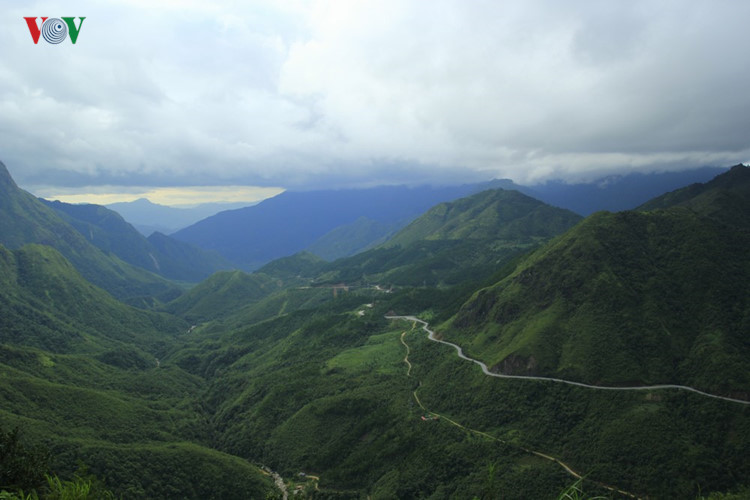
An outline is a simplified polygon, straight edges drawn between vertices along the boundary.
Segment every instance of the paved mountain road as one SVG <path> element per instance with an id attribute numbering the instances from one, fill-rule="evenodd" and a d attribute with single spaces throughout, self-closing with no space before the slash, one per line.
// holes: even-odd
<path id="1" fill-rule="evenodd" d="M 421 386 L 421 380 L 419 386 L 412 393 L 415 400 L 420 408 L 426 413 L 443 420 L 467 432 L 476 434 L 488 439 L 498 442 L 504 445 L 517 448 L 525 452 L 555 463 L 564 469 L 565 471 L 578 480 L 588 480 L 607 490 L 635 499 L 640 499 L 640 497 L 632 493 L 602 482 L 586 478 L 560 459 L 533 449 L 528 448 L 517 443 L 512 443 L 503 439 L 494 436 L 486 432 L 467 427 L 455 421 L 444 415 L 432 411 L 425 407 L 418 395 L 418 391 Z M 403 331 L 399 339 L 406 349 L 406 354 L 403 361 L 408 366 L 406 376 L 411 378 L 411 373 L 412 365 L 408 358 L 410 353 L 410 348 L 404 339 L 408 331 Z M 427 325 L 424 321 L 417 320 L 424 324 L 423 329 Z M 413 322 L 412 331 L 417 323 Z M 411 320 L 412 317 L 407 317 Z"/>
<path id="2" fill-rule="evenodd" d="M 597 390 L 624 391 L 641 391 L 674 389 L 687 391 L 699 394 L 703 396 L 739 404 L 750 405 L 749 401 L 712 394 L 688 386 L 671 384 L 662 384 L 646 386 L 628 386 L 620 387 L 592 385 L 558 378 L 537 376 L 513 375 L 509 375 L 493 372 L 489 370 L 485 363 L 465 355 L 462 349 L 459 345 L 437 338 L 435 332 L 429 329 L 428 323 L 413 316 L 386 316 L 387 319 L 398 319 L 416 322 L 422 324 L 422 329 L 427 333 L 430 340 L 451 346 L 456 349 L 458 356 L 463 359 L 470 361 L 480 366 L 484 374 L 498 378 L 528 380 L 546 381 L 565 384 Z"/>

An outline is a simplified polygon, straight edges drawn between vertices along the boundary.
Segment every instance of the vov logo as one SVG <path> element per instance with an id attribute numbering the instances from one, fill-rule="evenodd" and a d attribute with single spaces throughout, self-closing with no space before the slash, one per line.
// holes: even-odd
<path id="1" fill-rule="evenodd" d="M 24 17 L 28 26 L 34 44 L 38 43 L 40 36 L 46 41 L 51 44 L 58 44 L 65 40 L 69 34 L 72 45 L 76 43 L 83 21 L 86 17 L 80 17 L 78 28 L 75 24 L 75 17 L 50 18 L 46 17 L 41 17 L 41 26 L 37 21 L 38 17 Z"/>

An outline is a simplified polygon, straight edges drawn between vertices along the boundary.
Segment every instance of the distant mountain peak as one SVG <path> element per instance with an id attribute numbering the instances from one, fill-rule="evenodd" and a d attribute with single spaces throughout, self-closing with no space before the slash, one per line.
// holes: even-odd
<path id="1" fill-rule="evenodd" d="M 729 223 L 748 228 L 748 218 L 750 214 L 750 167 L 738 164 L 707 182 L 703 183 L 695 183 L 683 188 L 659 196 L 640 206 L 638 210 L 646 211 L 680 206 L 688 208 L 700 214 L 719 218 L 725 223 Z"/>
<path id="2" fill-rule="evenodd" d="M 746 179 L 750 178 L 750 166 L 745 165 L 741 163 L 731 167 L 727 173 L 719 175 L 717 178 L 725 177 L 733 177 L 737 178 Z"/>

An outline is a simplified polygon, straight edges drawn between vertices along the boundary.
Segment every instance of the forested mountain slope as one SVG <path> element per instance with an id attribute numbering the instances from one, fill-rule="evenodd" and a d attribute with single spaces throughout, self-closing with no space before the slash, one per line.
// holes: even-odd
<path id="1" fill-rule="evenodd" d="M 527 257 L 519 257 L 522 246 L 502 261 L 488 262 L 484 276 L 466 272 L 472 245 L 481 256 L 502 257 L 502 247 L 488 245 L 479 235 L 515 235 L 504 242 L 516 244 L 530 233 L 503 233 L 496 206 L 514 212 L 496 199 L 517 194 L 485 193 L 434 210 L 414 227 L 421 232 L 403 247 L 379 248 L 323 266 L 303 255 L 269 264 L 263 271 L 280 278 L 314 277 L 310 286 L 283 289 L 236 312 L 221 310 L 221 316 L 198 325 L 169 360 L 209 382 L 208 403 L 221 449 L 241 456 L 256 457 L 287 474 L 314 470 L 323 494 L 380 498 L 504 496 L 508 498 L 550 497 L 572 479 L 557 462 L 544 460 L 526 450 L 537 450 L 586 475 L 589 490 L 601 482 L 653 498 L 694 497 L 703 492 L 741 487 L 750 465 L 744 458 L 750 441 L 741 435 L 750 424 L 743 406 L 687 393 L 654 389 L 636 392 L 598 391 L 536 381 L 492 379 L 450 349 L 427 341 L 424 333 L 408 324 L 384 321 L 385 313 L 415 313 L 429 320 L 461 308 L 451 323 L 436 330 L 465 347 L 470 354 L 488 361 L 497 340 L 492 296 L 507 283 L 530 287 L 500 314 L 521 314 L 522 336 L 512 337 L 510 362 L 495 367 L 519 374 L 544 373 L 613 385 L 678 381 L 743 399 L 748 386 L 745 350 L 741 335 L 745 312 L 725 316 L 738 293 L 747 295 L 746 285 L 722 274 L 706 282 L 717 263 L 710 257 L 722 252 L 729 261 L 744 261 L 742 236 L 682 208 L 658 213 L 595 214 Z M 458 286 L 397 286 L 392 291 L 380 277 L 416 280 L 418 268 L 441 275 L 437 262 L 451 262 Z M 459 307 L 468 287 L 495 274 L 498 282 Z M 687 310 L 694 309 L 713 330 L 700 330 Z M 461 243 L 458 234 L 474 234 L 465 247 L 440 245 Z M 681 308 L 662 319 L 664 304 Z M 665 334 L 652 339 L 654 323 Z M 548 370 L 545 362 L 568 363 Z M 555 217 L 526 218 L 554 223 Z M 457 260 L 446 261 L 446 247 Z M 446 416 L 434 422 L 431 411 Z M 741 329 L 731 332 L 725 327 L 733 323 Z M 632 332 L 643 324 L 653 330 Z"/>
<path id="2" fill-rule="evenodd" d="M 563 232 L 579 221 L 581 217 L 567 210 L 552 207 L 517 191 L 499 189 L 489 190 L 451 202 L 442 203 L 432 208 L 389 239 L 383 246 L 406 246 L 417 241 L 444 240 L 488 240 L 528 242 L 550 237 Z"/>
<path id="3" fill-rule="evenodd" d="M 206 249 L 215 250 L 245 270 L 255 269 L 270 261 L 305 250 L 331 231 L 343 225 L 351 224 L 361 217 L 387 225 L 409 220 L 419 215 L 437 203 L 465 196 L 499 184 L 507 185 L 510 181 L 495 181 L 488 183 L 448 187 L 424 187 L 386 186 L 367 189 L 349 189 L 303 192 L 286 192 L 250 207 L 222 212 L 174 233 L 174 237 Z M 381 232 L 370 233 L 371 238 L 377 239 L 382 236 Z M 325 245 L 329 250 L 336 245 L 329 240 Z M 369 242 L 363 238 L 359 244 L 365 248 Z M 354 251 L 350 247 L 346 252 Z"/>
<path id="4" fill-rule="evenodd" d="M 377 248 L 332 263 L 321 273 L 319 279 L 331 282 L 376 282 L 391 284 L 416 286 L 455 285 L 466 281 L 486 279 L 512 257 L 572 227 L 582 218 L 567 210 L 552 207 L 516 191 L 497 189 L 484 191 L 455 201 L 436 205 Z"/>
<path id="5" fill-rule="evenodd" d="M 173 316 L 136 309 L 116 300 L 103 290 L 87 282 L 60 253 L 51 247 L 31 244 L 11 252 L 0 245 L 0 270 L 2 309 L 3 313 L 0 319 L 0 340 L 5 344 L 37 347 L 51 352 L 100 354 L 106 350 L 132 348 L 148 358 L 147 364 L 152 364 L 170 338 L 186 330 L 185 322 Z"/>
<path id="6" fill-rule="evenodd" d="M 86 279 L 108 291 L 119 298 L 131 298 L 140 296 L 166 294 L 171 293 L 177 289 L 167 281 L 149 272 L 127 263 L 112 255 L 107 255 L 86 240 L 79 232 L 66 222 L 53 210 L 33 196 L 17 187 L 4 165 L 0 162 L 0 243 L 10 249 L 16 249 L 28 243 L 37 243 L 54 247 L 67 258 Z"/>
<path id="7" fill-rule="evenodd" d="M 668 195 L 642 207 L 667 206 L 671 208 L 643 212 L 597 213 L 523 260 L 513 273 L 491 287 L 478 291 L 442 329 L 446 336 L 460 343 L 499 372 L 518 374 L 542 374 L 606 385 L 680 383 L 745 398 L 750 394 L 750 346 L 746 337 L 750 329 L 750 237 L 745 215 L 750 194 L 746 167 L 737 167 L 711 182 Z"/>
<path id="8" fill-rule="evenodd" d="M 321 495 L 382 498 L 470 498 L 483 496 L 513 498 L 551 498 L 574 479 L 556 462 L 527 451 L 534 450 L 559 460 L 586 477 L 586 491 L 598 492 L 597 481 L 614 486 L 644 498 L 696 497 L 702 492 L 735 488 L 744 484 L 741 478 L 750 468 L 745 456 L 750 444 L 746 407 L 684 392 L 652 390 L 633 392 L 600 391 L 536 381 L 494 379 L 483 374 L 474 364 L 457 358 L 455 350 L 429 341 L 424 333 L 407 322 L 388 321 L 382 317 L 392 311 L 408 310 L 429 317 L 445 302 L 434 288 L 402 288 L 391 292 L 369 288 L 343 291 L 309 307 L 300 300 L 278 314 L 253 316 L 247 308 L 237 318 L 225 317 L 200 324 L 184 338 L 185 345 L 168 357 L 168 361 L 208 382 L 205 402 L 220 450 L 264 462 L 290 478 L 302 471 L 316 476 Z M 296 296 L 320 297 L 321 289 L 295 289 Z"/>
<path id="9" fill-rule="evenodd" d="M 41 200 L 48 206 L 52 208 L 92 244 L 106 253 L 115 255 L 124 261 L 133 265 L 170 279 L 197 282 L 220 270 L 233 269 L 232 265 L 215 252 L 208 252 L 160 233 L 155 233 L 146 238 L 117 213 L 103 206 L 90 204 L 74 205 L 57 201 L 51 202 Z"/>
<path id="10" fill-rule="evenodd" d="M 209 448 L 197 401 L 203 382 L 174 366 L 161 366 L 161 361 L 179 336 L 187 331 L 188 324 L 174 316 L 136 309 L 113 299 L 108 293 L 87 282 L 60 253 L 50 246 L 31 244 L 11 252 L 0 245 L 0 393 L 0 430 L 22 427 L 25 439 L 47 444 L 50 471 L 70 478 L 80 462 L 87 465 L 90 471 L 108 480 L 112 488 L 129 498 L 204 497 L 214 496 L 245 498 L 247 492 L 263 497 L 273 487 L 253 465 Z M 3 455 L 0 478 L 5 478 L 10 466 Z"/>
<path id="11" fill-rule="evenodd" d="M 46 443 L 52 454 L 51 471 L 71 478 L 79 459 L 123 498 L 272 498 L 281 496 L 259 463 L 281 472 L 291 491 L 296 485 L 315 498 L 554 498 L 581 475 L 587 493 L 647 498 L 698 498 L 714 491 L 744 493 L 750 485 L 750 414 L 742 401 L 748 397 L 748 235 L 737 210 L 743 197 L 724 196 L 719 178 L 716 191 L 699 203 L 579 218 L 516 193 L 494 190 L 433 208 L 401 233 L 402 241 L 329 264 L 306 252 L 272 262 L 253 275 L 237 271 L 217 273 L 154 313 L 129 308 L 87 281 L 59 252 L 45 245 L 28 245 L 0 251 L 0 428 L 20 426 L 30 442 Z M 454 348 L 430 340 L 418 324 L 385 317 L 394 313 L 419 315 L 439 334 L 500 371 L 522 375 L 536 373 L 613 386 L 676 382 L 737 399 L 729 402 L 682 390 L 651 387 L 639 391 L 599 390 L 544 380 L 503 379 L 486 375 L 474 363 L 458 357 Z"/>
<path id="12" fill-rule="evenodd" d="M 262 273 L 257 273 L 248 274 L 241 271 L 227 271 L 216 273 L 191 289 L 174 301 L 167 305 L 166 310 L 192 322 L 204 321 L 235 313 L 247 305 L 258 301 L 270 295 L 281 288 L 281 284 L 276 280 Z"/>
<path id="13" fill-rule="evenodd" d="M 732 224 L 744 228 L 750 228 L 750 167 L 739 164 L 734 166 L 727 172 L 718 176 L 706 183 L 697 183 L 662 195 L 640 206 L 638 210 L 644 211 L 675 207 L 684 207 L 695 213 L 712 218 L 720 223 Z"/>

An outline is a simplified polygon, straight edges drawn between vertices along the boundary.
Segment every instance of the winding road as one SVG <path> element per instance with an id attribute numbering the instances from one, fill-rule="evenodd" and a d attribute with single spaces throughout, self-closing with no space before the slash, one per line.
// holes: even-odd
<path id="1" fill-rule="evenodd" d="M 628 386 L 618 387 L 593 385 L 562 379 L 550 377 L 518 375 L 510 375 L 492 372 L 488 368 L 483 362 L 465 355 L 462 349 L 459 345 L 437 338 L 435 332 L 429 329 L 428 323 L 414 316 L 385 316 L 386 319 L 411 321 L 422 324 L 422 329 L 427 333 L 430 340 L 451 346 L 456 349 L 458 356 L 463 359 L 474 363 L 480 366 L 484 374 L 493 377 L 507 379 L 513 379 L 547 381 L 565 384 L 597 390 L 624 391 L 643 391 L 673 389 L 692 392 L 707 397 L 745 405 L 750 405 L 749 401 L 712 394 L 688 386 L 671 384 L 662 384 L 646 386 Z"/>
<path id="2" fill-rule="evenodd" d="M 517 443 L 512 443 L 492 435 L 486 432 L 467 427 L 445 416 L 430 410 L 424 406 L 417 393 L 422 384 L 420 380 L 419 385 L 412 393 L 415 400 L 421 409 L 434 417 L 439 418 L 467 432 L 476 434 L 488 439 L 498 442 L 504 445 L 517 448 L 525 452 L 555 463 L 576 479 L 581 480 L 585 479 L 607 490 L 632 498 L 640 500 L 640 497 L 632 493 L 602 482 L 586 478 L 560 459 L 533 449 L 528 448 Z M 408 358 L 410 353 L 410 346 L 405 342 L 406 331 L 403 331 L 399 339 L 406 349 L 406 354 L 403 361 L 408 366 L 406 376 L 411 378 L 411 373 L 412 365 Z M 427 324 L 420 320 L 416 320 L 424 324 L 425 330 Z M 413 322 L 412 331 L 417 322 Z"/>

